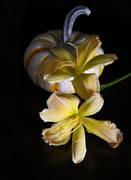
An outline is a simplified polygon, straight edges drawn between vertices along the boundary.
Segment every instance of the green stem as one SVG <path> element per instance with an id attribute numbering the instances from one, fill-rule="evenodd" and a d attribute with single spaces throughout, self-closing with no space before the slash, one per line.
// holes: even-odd
<path id="1" fill-rule="evenodd" d="M 131 72 L 119 78 L 108 83 L 104 85 L 101 85 L 100 90 L 101 91 L 113 85 L 117 84 L 117 83 L 122 81 L 123 80 L 124 80 L 129 77 L 131 76 Z"/>

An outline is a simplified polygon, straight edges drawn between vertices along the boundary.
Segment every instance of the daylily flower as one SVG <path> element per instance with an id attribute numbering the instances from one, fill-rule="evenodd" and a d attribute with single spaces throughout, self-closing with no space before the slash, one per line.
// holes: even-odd
<path id="1" fill-rule="evenodd" d="M 88 116 L 92 115 L 98 112 L 102 108 L 104 101 L 100 94 L 101 93 L 94 93 L 91 97 L 87 98 L 80 106 L 80 100 L 77 96 L 73 95 L 62 94 L 58 92 L 53 92 L 47 101 L 47 106 L 49 107 L 40 112 L 40 116 L 43 121 L 46 122 L 51 122 L 53 123 L 50 128 L 47 128 L 43 129 L 42 133 L 43 137 L 42 137 L 44 141 L 50 145 L 52 145 L 57 146 L 66 144 L 70 139 L 72 133 L 72 161 L 75 163 L 80 163 L 84 158 L 86 154 L 86 147 L 85 130 L 90 133 L 92 133 L 99 137 L 108 142 L 111 147 L 115 148 L 122 142 L 123 138 L 122 132 L 117 128 L 115 124 L 107 120 L 105 121 L 97 120 L 93 118 Z"/>
<path id="2" fill-rule="evenodd" d="M 101 43 L 98 37 L 94 35 L 90 35 L 86 37 L 84 41 L 77 46 L 71 43 L 68 43 L 69 46 L 67 50 L 67 48 L 58 47 L 50 49 L 54 55 L 54 58 L 50 60 L 46 60 L 43 67 L 44 80 L 45 80 L 54 85 L 55 83 L 55 89 L 60 92 L 66 94 L 72 94 L 76 92 L 81 98 L 85 99 L 92 95 L 95 92 L 99 92 L 100 90 L 100 86 L 98 78 L 101 74 L 103 70 L 104 66 L 105 66 L 114 62 L 117 58 L 115 54 L 104 54 L 104 53 L 101 47 Z"/>

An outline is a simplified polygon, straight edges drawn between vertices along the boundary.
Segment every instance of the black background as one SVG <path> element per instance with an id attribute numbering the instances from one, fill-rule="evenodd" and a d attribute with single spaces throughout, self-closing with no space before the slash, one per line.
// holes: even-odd
<path id="1" fill-rule="evenodd" d="M 115 53 L 119 59 L 112 64 L 106 66 L 100 78 L 100 82 L 103 84 L 122 76 L 131 71 L 131 26 L 131 2 L 127 0 L 93 0 L 85 1 L 71 0 L 67 1 L 61 0 L 50 0 L 46 1 L 42 0 L 5 0 L 0 2 L 0 71 L 1 75 L 0 82 L 0 162 L 0 180 L 5 180 L 9 179 L 18 180 L 29 179 L 38 180 L 55 178 L 53 179 L 97 179 L 101 180 L 110 179 L 114 180 L 123 177 L 131 178 L 130 172 L 131 168 L 131 108 L 130 104 L 131 98 L 131 78 L 126 79 L 120 83 L 102 91 L 101 93 L 105 101 L 103 108 L 93 117 L 103 120 L 110 120 L 116 124 L 119 129 L 123 132 L 123 141 L 116 149 L 112 149 L 106 142 L 93 135 L 86 133 L 87 149 L 87 153 L 85 159 L 79 164 L 74 164 L 71 159 L 71 142 L 64 146 L 54 147 L 50 147 L 43 142 L 41 134 L 42 129 L 48 126 L 39 118 L 39 112 L 46 107 L 46 101 L 50 94 L 32 83 L 24 69 L 23 62 L 23 56 L 26 49 L 32 39 L 38 34 L 49 30 L 62 28 L 67 13 L 74 7 L 81 4 L 86 6 L 92 11 L 89 17 L 83 15 L 77 18 L 74 26 L 74 30 L 78 30 L 84 33 L 94 34 L 99 35 L 102 42 L 102 47 L 105 53 Z"/>

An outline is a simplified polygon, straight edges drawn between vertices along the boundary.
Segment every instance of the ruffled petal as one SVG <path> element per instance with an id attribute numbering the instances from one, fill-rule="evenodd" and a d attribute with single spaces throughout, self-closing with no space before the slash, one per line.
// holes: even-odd
<path id="1" fill-rule="evenodd" d="M 42 139 L 47 143 L 50 145 L 52 145 L 57 146 L 66 144 L 70 139 L 71 137 L 71 131 L 73 127 L 72 128 L 71 123 L 68 122 L 68 121 L 67 119 L 67 125 L 65 120 L 65 122 L 63 121 L 62 121 L 58 123 L 54 123 L 51 127 L 52 128 L 49 128 L 43 129 L 42 134 Z"/>
<path id="2" fill-rule="evenodd" d="M 74 131 L 72 139 L 72 161 L 77 164 L 81 162 L 84 158 L 86 153 L 86 145 L 85 136 L 85 132 L 83 127 L 82 124 L 79 128 Z"/>
<path id="3" fill-rule="evenodd" d="M 89 133 L 92 133 L 99 137 L 108 142 L 108 143 L 111 147 L 115 148 L 121 143 L 123 139 L 123 135 L 120 129 L 117 128 L 115 124 L 110 122 L 111 121 L 104 121 L 96 120 L 92 118 L 86 118 L 84 117 L 82 118 L 83 124 L 86 128 Z"/>
<path id="4" fill-rule="evenodd" d="M 100 93 L 94 93 L 90 98 L 86 99 L 82 105 L 80 106 L 78 114 L 81 116 L 87 116 L 92 115 L 96 113 L 102 108 L 104 101 L 105 100 L 101 97 Z"/>
<path id="5" fill-rule="evenodd" d="M 81 74 L 78 76 L 76 76 L 72 82 L 75 90 L 78 95 L 83 99 L 87 99 L 88 98 L 95 92 L 99 92 L 100 90 L 100 86 L 99 81 L 96 75 L 94 74 Z"/>
<path id="6" fill-rule="evenodd" d="M 41 119 L 45 122 L 56 122 L 61 121 L 61 120 L 66 118 L 74 114 L 77 114 L 78 112 L 78 106 L 80 102 L 80 99 L 76 96 L 71 95 L 67 95 L 61 94 L 57 92 L 53 92 L 47 101 L 47 103 L 48 109 L 44 109 L 40 114 Z"/>

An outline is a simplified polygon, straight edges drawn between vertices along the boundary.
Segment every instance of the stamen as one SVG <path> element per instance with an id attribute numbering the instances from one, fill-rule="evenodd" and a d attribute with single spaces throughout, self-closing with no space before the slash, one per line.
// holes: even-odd
<path id="1" fill-rule="evenodd" d="M 60 129 L 62 129 L 61 132 L 60 136 L 62 137 L 60 138 L 64 138 L 66 135 L 66 137 L 70 135 L 82 125 L 82 122 L 80 118 L 78 118 L 80 117 L 76 115 L 76 118 L 74 115 L 72 118 L 68 119 L 68 122 L 64 120 L 63 124 L 61 121 L 61 123 L 60 127 L 61 125 Z"/>
<path id="2" fill-rule="evenodd" d="M 61 62 L 59 65 L 58 64 L 54 70 L 54 72 L 58 70 L 59 70 L 65 66 L 69 66 L 70 67 L 75 68 L 75 66 L 74 62 L 68 61 L 64 62 Z"/>
<path id="3" fill-rule="evenodd" d="M 78 51 L 77 47 L 72 43 L 68 42 L 66 43 L 74 47 L 76 51 L 76 62 L 78 62 Z"/>
<path id="4" fill-rule="evenodd" d="M 72 133 L 78 129 L 82 124 L 80 121 L 76 126 L 71 132 Z"/>

